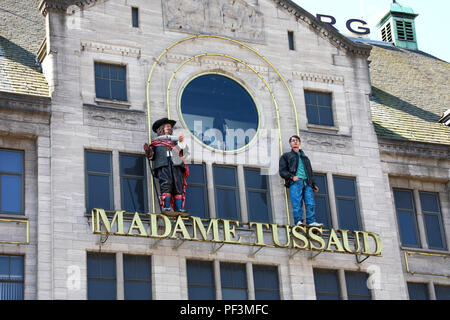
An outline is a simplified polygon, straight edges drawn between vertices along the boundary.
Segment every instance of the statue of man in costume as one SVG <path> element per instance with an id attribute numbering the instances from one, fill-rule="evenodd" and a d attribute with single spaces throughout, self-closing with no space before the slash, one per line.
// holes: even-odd
<path id="1" fill-rule="evenodd" d="M 148 146 L 147 142 L 144 146 L 145 153 L 148 159 L 153 161 L 154 177 L 158 179 L 160 187 L 160 202 L 162 211 L 174 211 L 182 213 L 186 213 L 184 206 L 185 203 L 186 179 L 189 174 L 188 167 L 184 160 L 183 156 L 186 156 L 188 149 L 182 133 L 177 137 L 172 135 L 174 126 L 176 121 L 165 118 L 157 120 L 152 126 L 152 130 L 158 135 Z"/>

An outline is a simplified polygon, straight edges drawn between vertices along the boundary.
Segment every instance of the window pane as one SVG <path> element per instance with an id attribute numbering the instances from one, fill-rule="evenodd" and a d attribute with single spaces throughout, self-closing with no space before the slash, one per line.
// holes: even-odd
<path id="1" fill-rule="evenodd" d="M 23 300 L 23 281 L 24 277 L 23 272 L 23 265 L 24 263 L 23 256 L 0 256 L 0 300 Z"/>
<path id="2" fill-rule="evenodd" d="M 12 176 L 2 175 L 0 178 L 0 187 L 1 191 L 0 198 L 1 201 L 0 206 L 0 211 L 4 212 L 15 213 L 19 213 L 23 211 L 21 207 L 22 203 L 22 180 L 21 176 Z"/>
<path id="3" fill-rule="evenodd" d="M 225 300 L 247 300 L 247 291 L 244 289 L 226 288 L 222 288 L 222 299 Z"/>
<path id="4" fill-rule="evenodd" d="M 395 204 L 397 209 L 403 209 L 414 210 L 413 204 L 412 191 L 408 190 L 394 190 L 394 194 Z"/>
<path id="5" fill-rule="evenodd" d="M 319 189 L 319 192 L 315 194 L 328 194 L 326 182 L 326 176 L 322 174 L 316 174 L 315 176 L 314 174 L 314 179 Z"/>
<path id="6" fill-rule="evenodd" d="M 116 100 L 123 101 L 127 101 L 127 96 L 125 82 L 123 81 L 119 81 L 111 80 L 111 98 Z"/>
<path id="7" fill-rule="evenodd" d="M 417 236 L 417 232 L 415 219 L 415 215 L 409 212 L 399 211 L 398 210 L 397 214 L 400 231 L 401 240 L 403 245 L 408 246 L 412 246 L 416 247 L 419 246 Z"/>
<path id="8" fill-rule="evenodd" d="M 10 280 L 21 281 L 23 281 L 24 278 L 23 273 L 24 273 L 23 266 L 23 257 L 21 256 L 10 256 Z"/>
<path id="9" fill-rule="evenodd" d="M 213 263 L 208 261 L 200 261 L 188 260 L 187 263 L 188 294 L 189 299 L 206 299 L 211 300 L 215 298 L 215 288 L 213 272 Z"/>
<path id="10" fill-rule="evenodd" d="M 350 272 L 346 271 L 345 274 L 347 290 L 348 298 L 350 300 L 371 300 L 371 294 L 369 289 L 367 285 L 368 274 L 361 272 Z"/>
<path id="11" fill-rule="evenodd" d="M 315 195 L 315 202 L 316 206 L 315 210 L 316 220 L 321 223 L 325 225 L 325 229 L 329 229 L 331 226 L 329 219 L 329 213 L 328 200 L 327 198 L 323 196 L 319 196 Z"/>
<path id="12" fill-rule="evenodd" d="M 136 28 L 139 27 L 138 18 L 138 8 L 133 7 L 132 10 L 132 26 Z"/>
<path id="13" fill-rule="evenodd" d="M 317 105 L 317 97 L 316 93 L 307 91 L 305 91 L 305 103 L 308 105 Z"/>
<path id="14" fill-rule="evenodd" d="M 102 79 L 96 78 L 95 81 L 96 92 L 96 96 L 97 98 L 106 99 L 110 99 L 111 95 L 110 86 L 110 82 L 106 79 Z"/>
<path id="15" fill-rule="evenodd" d="M 111 155 L 110 153 L 105 153 L 89 151 L 86 151 L 86 159 L 87 163 L 86 167 L 89 172 L 110 173 L 111 171 L 111 163 L 110 159 Z"/>
<path id="16" fill-rule="evenodd" d="M 188 184 L 186 191 L 186 196 L 185 209 L 193 216 L 204 218 L 208 218 L 207 209 L 207 200 L 205 196 L 205 186 L 193 186 Z"/>
<path id="17" fill-rule="evenodd" d="M 88 280 L 88 300 L 116 300 L 116 284 L 115 280 L 96 280 L 90 279 L 92 280 Z"/>
<path id="18" fill-rule="evenodd" d="M 128 212 L 135 212 L 144 213 L 146 210 L 146 204 L 144 192 L 144 183 L 143 179 L 122 178 L 122 189 L 123 193 L 122 204 L 122 209 Z"/>
<path id="19" fill-rule="evenodd" d="M 237 197 L 235 188 L 231 190 L 227 189 L 220 189 L 216 188 L 217 201 L 216 206 L 217 208 L 218 218 L 233 220 L 239 220 L 237 202 Z"/>
<path id="20" fill-rule="evenodd" d="M 151 264 L 150 257 L 146 256 L 134 255 L 123 255 L 124 271 L 124 298 L 127 300 L 151 300 L 152 295 L 151 292 Z"/>
<path id="21" fill-rule="evenodd" d="M 23 161 L 23 153 L 19 152 L 12 152 L 8 151 L 0 150 L 0 172 L 18 173 L 22 173 Z"/>
<path id="22" fill-rule="evenodd" d="M 0 301 L 3 300 L 23 300 L 23 283 L 9 282 L 1 282 L 0 280 Z"/>
<path id="23" fill-rule="evenodd" d="M 407 284 L 409 295 L 410 300 L 429 300 L 428 290 L 426 284 L 416 283 L 407 283 Z"/>
<path id="24" fill-rule="evenodd" d="M 334 177 L 333 176 L 335 192 L 336 196 L 347 197 L 356 197 L 355 188 L 355 180 L 354 178 Z"/>
<path id="25" fill-rule="evenodd" d="M 258 189 L 262 189 L 266 190 L 268 185 L 267 180 L 267 176 L 260 173 L 260 170 L 249 169 L 245 168 L 244 171 L 246 186 L 247 188 Z"/>
<path id="26" fill-rule="evenodd" d="M 260 299 L 273 300 L 280 300 L 279 289 L 278 274 L 277 267 L 267 266 L 261 266 L 253 265 L 253 272 L 255 292 L 255 299 L 262 300 Z"/>
<path id="27" fill-rule="evenodd" d="M 441 226 L 440 217 L 437 215 L 424 214 L 423 216 L 425 225 L 428 244 L 429 247 L 433 249 L 445 249 L 445 246 L 443 242 L 443 239 L 441 231 Z"/>
<path id="28" fill-rule="evenodd" d="M 120 157 L 120 171 L 122 175 L 144 176 L 144 160 L 143 156 L 137 155 L 129 155 L 121 154 Z"/>
<path id="29" fill-rule="evenodd" d="M 320 107 L 319 109 L 318 107 L 319 113 L 320 125 L 324 125 L 333 126 L 334 124 L 333 118 L 332 109 L 327 107 Z"/>
<path id="30" fill-rule="evenodd" d="M 320 124 L 319 115 L 319 111 L 317 106 L 307 105 L 306 104 L 306 108 L 308 123 L 313 124 Z"/>
<path id="31" fill-rule="evenodd" d="M 317 300 L 339 300 L 340 298 L 337 271 L 332 270 L 313 269 L 316 296 Z"/>
<path id="32" fill-rule="evenodd" d="M 420 197 L 422 209 L 423 211 L 440 213 L 438 195 L 434 193 L 428 193 L 420 192 Z"/>
<path id="33" fill-rule="evenodd" d="M 269 213 L 268 200 L 268 194 L 265 192 L 248 192 L 247 194 L 248 208 L 250 221 L 257 222 L 269 222 L 271 221 Z"/>
<path id="34" fill-rule="evenodd" d="M 247 286 L 246 277 L 245 264 L 231 263 L 220 263 L 222 291 L 222 295 L 223 299 L 247 299 Z"/>
<path id="35" fill-rule="evenodd" d="M 357 216 L 357 211 L 356 204 L 354 200 L 349 200 L 337 199 L 337 206 L 339 218 L 339 228 L 347 230 L 358 230 L 360 229 Z"/>
<path id="36" fill-rule="evenodd" d="M 87 267 L 88 289 L 88 300 L 94 300 L 98 299 L 105 300 L 112 300 L 116 299 L 116 273 L 115 256 L 114 254 L 94 253 L 87 253 Z"/>
<path id="37" fill-rule="evenodd" d="M 189 167 L 189 175 L 187 179 L 188 185 L 191 183 L 205 184 L 205 180 L 204 165 L 202 164 L 190 164 Z"/>
<path id="38" fill-rule="evenodd" d="M 215 185 L 228 186 L 236 187 L 236 168 L 232 167 L 219 167 L 215 166 L 214 168 L 213 166 L 214 177 L 214 181 Z"/>
<path id="39" fill-rule="evenodd" d="M 102 208 L 106 210 L 112 210 L 111 204 L 110 191 L 110 176 L 102 176 L 88 175 L 88 188 L 89 192 L 88 199 L 89 207 L 88 209 L 89 211 L 94 208 Z"/>
<path id="40" fill-rule="evenodd" d="M 125 281 L 124 286 L 124 299 L 127 300 L 151 300 L 152 298 L 151 290 L 151 286 L 150 282 L 127 281 Z"/>
<path id="41" fill-rule="evenodd" d="M 446 285 L 440 285 L 434 284 L 436 297 L 437 300 L 450 300 L 450 286 Z"/>
<path id="42" fill-rule="evenodd" d="M 319 93 L 317 94 L 318 98 L 318 104 L 321 106 L 326 106 L 331 108 L 331 94 L 327 93 Z"/>

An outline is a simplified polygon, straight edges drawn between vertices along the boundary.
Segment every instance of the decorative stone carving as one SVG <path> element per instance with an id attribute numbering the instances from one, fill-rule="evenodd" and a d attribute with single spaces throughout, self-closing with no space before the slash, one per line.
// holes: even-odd
<path id="1" fill-rule="evenodd" d="M 83 107 L 83 112 L 84 124 L 97 127 L 102 127 L 135 131 L 146 131 L 146 119 L 145 112 L 136 110 L 123 110 L 116 108 L 106 107 L 84 104 Z"/>
<path id="2" fill-rule="evenodd" d="M 241 0 L 163 0 L 163 8 L 164 24 L 167 29 L 199 34 L 208 34 L 221 35 L 233 38 L 260 42 L 264 41 L 264 27 L 263 14 L 252 6 Z"/>

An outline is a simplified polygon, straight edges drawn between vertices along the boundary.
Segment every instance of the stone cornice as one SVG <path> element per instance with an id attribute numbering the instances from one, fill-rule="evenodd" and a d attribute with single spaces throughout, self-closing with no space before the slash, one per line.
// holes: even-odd
<path id="1" fill-rule="evenodd" d="M 53 12 L 66 13 L 68 8 L 73 5 L 75 5 L 81 8 L 85 7 L 89 5 L 94 4 L 100 0 L 41 0 L 39 4 L 39 9 L 41 13 L 45 16 L 46 16 L 48 12 L 53 11 Z"/>
<path id="2" fill-rule="evenodd" d="M 293 2 L 289 0 L 273 0 L 279 7 L 283 8 L 296 17 L 301 20 L 308 24 L 310 28 L 322 35 L 324 37 L 329 39 L 332 43 L 338 47 L 355 55 L 366 57 L 366 58 L 370 56 L 371 48 L 372 47 L 365 44 L 353 42 L 329 26 L 321 22 L 315 17 L 311 14 Z"/>
<path id="3" fill-rule="evenodd" d="M 450 159 L 450 145 L 432 144 L 424 143 L 412 141 L 405 141 L 392 139 L 382 138 L 378 138 L 380 153 L 396 155 L 405 156 L 411 156 L 416 157 L 429 158 Z"/>
<path id="4" fill-rule="evenodd" d="M 82 49 L 83 50 L 93 52 L 97 52 L 117 55 L 124 56 L 139 58 L 141 55 L 141 49 L 137 47 L 128 46 L 103 42 L 86 40 L 81 40 L 80 44 Z"/>
<path id="5" fill-rule="evenodd" d="M 344 84 L 344 77 L 340 76 L 332 75 L 322 74 L 307 72 L 293 71 L 292 73 L 294 78 L 300 79 L 305 81 L 322 82 L 322 83 L 335 84 L 341 85 Z"/>
<path id="6" fill-rule="evenodd" d="M 25 113 L 47 118 L 50 118 L 51 112 L 51 97 L 44 97 L 27 95 L 10 93 L 0 92 L 0 110 L 10 113 Z"/>

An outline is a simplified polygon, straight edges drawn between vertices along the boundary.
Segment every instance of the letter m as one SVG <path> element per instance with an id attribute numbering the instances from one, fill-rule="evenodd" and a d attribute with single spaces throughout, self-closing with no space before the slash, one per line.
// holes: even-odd
<path id="1" fill-rule="evenodd" d="M 100 233 L 98 234 L 104 233 L 101 228 L 103 224 L 105 230 L 107 234 L 110 234 L 113 227 L 117 221 L 117 232 L 112 232 L 120 235 L 124 235 L 123 224 L 123 215 L 124 211 L 116 211 L 111 222 L 109 219 L 104 209 L 96 209 L 98 208 L 92 210 L 92 219 L 93 233 Z M 95 217 L 95 222 L 93 221 Z"/>

